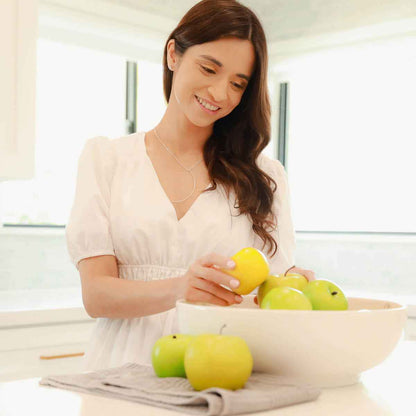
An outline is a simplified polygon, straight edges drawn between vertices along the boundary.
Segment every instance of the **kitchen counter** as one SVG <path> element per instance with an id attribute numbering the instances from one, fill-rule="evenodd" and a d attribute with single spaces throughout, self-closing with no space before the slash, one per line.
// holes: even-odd
<path id="1" fill-rule="evenodd" d="M 255 415 L 282 416 L 324 416 L 328 415 L 347 416 L 416 416 L 416 341 L 407 341 L 401 340 L 393 353 L 380 365 L 362 374 L 360 383 L 350 386 L 323 390 L 319 398 L 315 401 L 264 412 L 259 412 Z M 39 377 L 0 384 L 0 416 L 40 415 L 45 416 L 112 416 L 119 413 L 125 416 L 163 416 L 183 414 L 169 410 L 115 399 L 107 398 L 46 387 L 38 385 Z"/>

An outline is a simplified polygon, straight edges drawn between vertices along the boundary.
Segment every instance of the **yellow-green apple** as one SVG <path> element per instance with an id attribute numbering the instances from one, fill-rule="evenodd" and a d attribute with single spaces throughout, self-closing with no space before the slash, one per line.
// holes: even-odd
<path id="1" fill-rule="evenodd" d="M 310 281 L 303 290 L 303 293 L 308 297 L 312 304 L 314 310 L 348 310 L 348 301 L 341 289 L 331 281 L 323 279 L 317 279 L 319 280 Z"/>
<path id="2" fill-rule="evenodd" d="M 306 286 L 308 283 L 308 281 L 306 277 L 300 274 L 296 273 L 288 273 L 285 275 L 283 274 L 278 276 L 278 286 L 289 287 L 302 291 Z"/>
<path id="3" fill-rule="evenodd" d="M 250 247 L 248 247 L 241 250 L 230 258 L 234 261 L 236 265 L 234 269 L 230 270 L 223 269 L 222 271 L 234 277 L 240 281 L 239 287 L 233 290 L 236 294 L 244 295 L 248 294 L 265 281 L 269 274 L 269 265 L 266 257 L 260 250 Z"/>
<path id="4" fill-rule="evenodd" d="M 194 337 L 193 335 L 179 334 L 173 334 L 159 338 L 155 343 L 152 350 L 152 365 L 157 376 L 162 377 L 186 377 L 184 365 L 184 358 L 186 349 Z"/>
<path id="5" fill-rule="evenodd" d="M 296 289 L 288 287 L 275 287 L 268 292 L 263 299 L 260 305 L 260 309 L 281 309 L 304 310 L 312 310 L 312 305 L 308 298 L 300 291 Z"/>
<path id="6" fill-rule="evenodd" d="M 303 275 L 296 273 L 287 273 L 286 275 L 282 274 L 276 275 L 269 275 L 267 279 L 260 285 L 257 293 L 258 303 L 260 305 L 263 299 L 268 292 L 272 289 L 276 287 L 290 287 L 302 291 L 307 284 L 308 284 L 308 280 Z"/>
<path id="7" fill-rule="evenodd" d="M 243 338 L 237 336 L 210 334 L 202 334 L 195 337 L 186 350 L 184 361 L 187 378 L 193 388 L 198 391 L 214 387 L 236 390 L 243 387 L 252 373 L 253 364 L 253 360 L 251 352 L 247 344 Z"/>

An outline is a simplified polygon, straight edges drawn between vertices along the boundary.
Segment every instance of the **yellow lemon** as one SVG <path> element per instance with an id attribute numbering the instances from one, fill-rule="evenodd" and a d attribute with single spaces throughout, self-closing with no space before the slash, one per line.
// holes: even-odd
<path id="1" fill-rule="evenodd" d="M 251 293 L 254 289 L 265 281 L 269 275 L 269 265 L 266 257 L 260 250 L 250 247 L 248 247 L 241 250 L 230 258 L 235 261 L 236 267 L 232 270 L 222 270 L 226 273 L 234 277 L 240 281 L 240 286 L 232 291 L 238 294 L 243 295 Z"/>

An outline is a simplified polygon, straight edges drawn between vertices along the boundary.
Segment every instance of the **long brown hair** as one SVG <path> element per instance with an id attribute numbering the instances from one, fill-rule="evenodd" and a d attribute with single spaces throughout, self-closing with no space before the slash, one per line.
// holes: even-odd
<path id="1" fill-rule="evenodd" d="M 181 57 L 189 47 L 227 37 L 232 37 L 251 41 L 255 50 L 255 67 L 251 78 L 239 104 L 231 113 L 215 122 L 212 133 L 203 149 L 204 158 L 213 186 L 206 191 L 215 190 L 218 182 L 223 185 L 228 195 L 230 188 L 235 192 L 240 214 L 249 214 L 252 221 L 252 230 L 263 240 L 263 250 L 267 242 L 269 246 L 269 253 L 274 249 L 272 256 L 277 252 L 277 244 L 270 232 L 275 228 L 277 219 L 272 211 L 273 195 L 277 187 L 276 182 L 256 165 L 257 157 L 270 141 L 270 101 L 267 88 L 267 72 L 268 60 L 266 38 L 261 24 L 256 15 L 248 8 L 234 0 L 202 0 L 189 10 L 169 36 L 165 46 L 163 62 L 164 67 L 163 80 L 165 98 L 168 103 L 171 92 L 173 75 L 167 65 L 167 46 L 170 39 L 175 39 L 175 52 Z M 265 228 L 271 227 L 270 231 Z"/>

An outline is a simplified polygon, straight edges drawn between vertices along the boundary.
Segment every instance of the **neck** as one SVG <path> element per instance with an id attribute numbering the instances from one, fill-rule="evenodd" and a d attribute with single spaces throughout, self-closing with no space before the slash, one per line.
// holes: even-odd
<path id="1" fill-rule="evenodd" d="M 175 155 L 201 155 L 205 144 L 211 134 L 213 129 L 213 125 L 203 127 L 197 126 L 189 121 L 189 120 L 178 107 L 178 104 L 173 96 L 170 101 L 163 117 L 156 127 L 162 141 Z"/>

